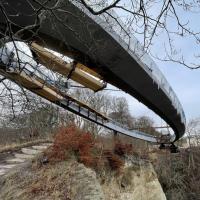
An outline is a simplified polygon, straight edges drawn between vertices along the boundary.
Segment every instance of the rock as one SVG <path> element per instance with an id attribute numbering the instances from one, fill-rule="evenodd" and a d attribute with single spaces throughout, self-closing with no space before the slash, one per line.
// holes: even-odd
<path id="1" fill-rule="evenodd" d="M 48 148 L 48 144 L 46 147 L 46 145 L 42 145 L 40 146 L 32 146 L 33 149 L 40 150 L 44 150 Z"/>
<path id="2" fill-rule="evenodd" d="M 0 175 L 4 175 L 6 171 L 6 169 L 0 169 Z"/>
<path id="3" fill-rule="evenodd" d="M 3 182 L 0 186 L 0 199 L 7 199 L 8 196 L 11 199 L 16 199 L 16 194 L 18 195 L 18 199 L 26 200 L 33 199 L 31 200 L 48 199 L 56 199 L 60 196 L 74 200 L 148 200 L 166 200 L 165 196 L 152 165 L 147 161 L 136 159 L 127 159 L 128 165 L 127 163 L 119 175 L 109 171 L 105 172 L 103 184 L 100 177 L 98 178 L 93 170 L 88 168 L 74 160 L 68 161 L 57 162 L 36 167 L 37 161 L 33 167 L 31 162 L 27 162 L 28 166 L 20 167 L 14 174 L 11 169 L 11 172 L 1 177 Z M 4 173 L 3 169 L 0 173 Z"/>
<path id="4" fill-rule="evenodd" d="M 12 159 L 6 160 L 7 163 L 21 163 L 25 162 L 25 160 L 20 158 L 14 158 Z"/>
<path id="5" fill-rule="evenodd" d="M 34 155 L 22 154 L 16 153 L 15 156 L 16 158 L 23 159 L 31 159 L 35 156 Z"/>
<path id="6" fill-rule="evenodd" d="M 28 148 L 22 148 L 21 151 L 25 154 L 31 155 L 35 155 L 42 152 L 42 151 L 34 149 Z"/>
<path id="7" fill-rule="evenodd" d="M 139 159 L 137 163 L 135 159 L 134 158 L 132 163 L 130 160 L 127 160 L 128 164 L 124 165 L 126 166 L 123 171 L 121 175 L 117 179 L 115 178 L 102 185 L 103 191 L 105 196 L 105 200 L 134 200 L 132 199 L 141 200 L 166 200 L 166 197 L 159 182 L 156 174 L 151 164 L 145 161 L 141 161 L 141 163 Z"/>
<path id="8" fill-rule="evenodd" d="M 85 167 L 83 164 L 78 164 L 78 165 L 74 167 L 72 177 L 71 184 L 70 198 L 76 200 L 80 199 L 83 200 L 104 200 L 104 196 L 99 182 L 98 181 L 96 177 L 96 173 L 90 169 Z"/>
<path id="9" fill-rule="evenodd" d="M 6 164 L 2 165 L 4 164 L 0 165 L 0 169 L 10 169 L 16 166 L 15 164 L 8 164 L 10 165 Z"/>

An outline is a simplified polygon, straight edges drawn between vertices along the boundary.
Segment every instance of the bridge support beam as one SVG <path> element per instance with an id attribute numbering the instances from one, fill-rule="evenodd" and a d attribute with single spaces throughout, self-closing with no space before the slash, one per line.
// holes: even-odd
<path id="1" fill-rule="evenodd" d="M 98 91 L 103 89 L 107 86 L 103 80 L 99 79 L 101 77 L 97 73 L 83 65 L 79 63 L 74 62 L 70 63 L 66 63 L 64 60 L 50 52 L 34 42 L 32 42 L 31 45 L 31 49 L 36 53 L 38 61 L 43 65 L 49 69 L 53 71 L 61 74 L 83 85 L 88 88 L 93 89 L 91 90 Z"/>

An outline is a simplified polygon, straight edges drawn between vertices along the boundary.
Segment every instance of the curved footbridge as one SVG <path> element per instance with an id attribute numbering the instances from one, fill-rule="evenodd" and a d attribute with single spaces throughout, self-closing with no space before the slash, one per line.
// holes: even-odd
<path id="1" fill-rule="evenodd" d="M 93 71 L 101 76 L 105 82 L 109 83 L 121 89 L 136 98 L 147 106 L 161 117 L 171 126 L 174 131 L 175 135 L 171 138 L 170 143 L 175 141 L 184 135 L 186 121 L 183 109 L 176 95 L 165 78 L 151 58 L 145 53 L 136 38 L 128 36 L 123 26 L 120 26 L 111 15 L 117 17 L 117 15 L 113 12 L 106 13 L 100 16 L 94 16 L 84 7 L 76 1 L 62 0 L 56 0 L 48 1 L 40 0 L 36 1 L 30 0 L 18 0 L 16 5 L 16 0 L 4 0 L 2 4 L 3 8 L 0 12 L 0 26 L 1 38 L 5 37 L 8 32 L 8 23 L 13 32 L 15 40 L 22 40 L 28 42 L 34 41 L 42 46 L 50 49 L 72 58 L 76 61 L 86 66 Z M 137 131 L 131 131 L 118 124 L 114 123 L 108 118 L 105 124 L 102 119 L 98 120 L 99 115 L 95 113 L 92 117 L 80 110 L 78 102 L 77 107 L 70 107 L 66 100 L 62 101 L 54 101 L 58 104 L 90 120 L 116 131 L 127 135 L 152 142 L 157 142 L 157 138 Z M 14 81 L 17 82 L 12 76 L 7 74 L 2 68 L 0 72 Z M 41 7 L 36 17 L 35 10 Z"/>

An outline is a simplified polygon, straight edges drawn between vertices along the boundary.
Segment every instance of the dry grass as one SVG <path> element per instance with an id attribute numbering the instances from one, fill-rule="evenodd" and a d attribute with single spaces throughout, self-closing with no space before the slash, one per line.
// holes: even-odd
<path id="1" fill-rule="evenodd" d="M 35 200 L 43 200 L 41 199 L 50 200 L 68 200 L 67 195 L 67 188 L 66 188 L 68 180 L 67 174 L 69 171 L 67 163 L 57 163 L 56 166 L 50 165 L 47 167 L 43 167 L 37 168 L 40 167 L 36 164 L 32 167 L 29 165 L 22 167 L 11 173 L 5 177 L 0 184 L 0 199 L 4 199 L 9 200 L 13 199 L 28 200 L 30 199 Z"/>
<path id="2" fill-rule="evenodd" d="M 44 165 L 40 162 L 41 156 L 31 164 L 26 165 L 12 172 L 1 179 L 0 180 L 0 199 L 9 200 L 17 199 L 22 200 L 72 200 L 86 200 L 89 195 L 95 200 L 101 200 L 102 195 L 100 185 L 97 180 L 94 172 L 83 165 L 74 160 L 62 161 L 54 163 L 49 163 Z"/>
<path id="3" fill-rule="evenodd" d="M 159 180 L 168 199 L 173 200 L 179 199 L 180 200 L 200 200 L 200 156 L 199 158 L 200 151 L 200 147 L 194 148 L 181 150 L 181 152 L 177 154 L 171 154 L 165 151 L 161 151 L 155 154 L 157 157 L 154 161 L 154 167 L 157 173 Z"/>

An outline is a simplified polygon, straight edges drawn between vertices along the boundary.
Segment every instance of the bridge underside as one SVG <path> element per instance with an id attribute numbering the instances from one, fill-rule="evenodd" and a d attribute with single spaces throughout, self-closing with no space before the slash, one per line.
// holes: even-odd
<path id="1" fill-rule="evenodd" d="M 9 3 L 4 5 L 5 11 L 11 22 L 11 28 L 14 33 L 19 32 L 16 36 L 19 39 L 23 39 L 27 41 L 36 41 L 43 46 L 64 54 L 78 61 L 97 72 L 103 77 L 105 81 L 119 88 L 135 97 L 159 115 L 175 130 L 176 140 L 180 138 L 185 133 L 185 121 L 177 107 L 167 93 L 154 78 L 152 74 L 152 69 L 149 68 L 140 60 L 136 56 L 133 49 L 125 43 L 121 37 L 113 31 L 109 25 L 96 16 L 92 16 L 77 6 L 66 0 L 61 1 L 56 5 L 63 9 L 58 9 L 53 12 L 50 10 L 41 11 L 38 19 L 35 15 L 35 12 L 32 8 L 29 3 L 38 8 L 41 6 L 33 1 L 19 0 L 17 5 L 15 0 L 4 0 Z M 0 12 L 0 31 L 6 34 L 7 21 L 2 12 Z M 54 0 L 44 6 L 50 7 L 55 5 L 57 1 Z M 29 26 L 26 30 L 21 28 Z M 44 0 L 40 0 L 39 2 L 45 2 Z M 16 10 L 12 10 L 14 6 Z M 30 25 L 36 25 L 31 27 Z M 5 35 L 0 36 L 4 37 Z"/>

